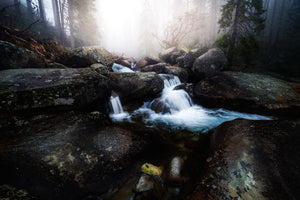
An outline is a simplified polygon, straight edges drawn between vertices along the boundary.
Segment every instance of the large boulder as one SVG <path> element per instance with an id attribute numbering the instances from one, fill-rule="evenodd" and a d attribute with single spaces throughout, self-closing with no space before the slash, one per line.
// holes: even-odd
<path id="1" fill-rule="evenodd" d="M 130 174 L 131 166 L 141 152 L 145 149 L 146 145 L 145 140 L 128 130 L 112 126 L 99 126 L 99 120 L 92 120 L 90 116 L 86 114 L 80 114 L 72 112 L 63 114 L 53 117 L 49 116 L 48 119 L 26 126 L 16 130 L 1 131 L 1 135 L 0 144 L 1 148 L 0 157 L 0 169 L 1 183 L 9 183 L 18 186 L 27 190 L 33 195 L 42 199 L 83 199 L 91 194 L 100 195 L 113 189 L 117 188 L 124 183 Z"/>
<path id="2" fill-rule="evenodd" d="M 41 68 L 45 65 L 44 64 L 43 60 L 37 55 L 31 51 L 26 49 L 21 48 L 11 43 L 4 41 L 0 41 L 0 70 L 10 69 L 31 68 Z"/>
<path id="3" fill-rule="evenodd" d="M 77 68 L 82 68 L 90 66 L 92 64 L 98 63 L 102 64 L 106 66 L 111 66 L 114 62 L 115 60 L 113 54 L 112 54 L 102 47 L 94 46 L 91 46 L 87 47 L 82 47 L 66 52 L 62 53 L 62 54 L 57 56 L 57 58 L 56 62 L 61 63 L 68 67 Z"/>
<path id="4" fill-rule="evenodd" d="M 224 53 L 221 49 L 217 48 L 213 48 L 215 49 L 211 49 L 207 52 L 196 59 L 193 65 L 192 70 L 197 75 L 201 77 L 202 76 L 207 75 L 224 70 L 227 67 L 228 63 L 227 59 Z"/>
<path id="5" fill-rule="evenodd" d="M 157 63 L 159 64 L 150 65 L 146 66 L 141 69 L 142 72 L 155 72 L 159 74 L 172 74 L 178 76 L 182 82 L 184 82 L 188 81 L 189 77 L 189 71 L 186 69 L 180 67 L 170 66 L 166 63 Z"/>
<path id="6" fill-rule="evenodd" d="M 248 112 L 265 113 L 273 115 L 292 115 L 300 116 L 300 94 L 298 89 L 300 84 L 298 84 L 287 82 L 270 76 L 250 73 L 232 72 L 224 72 L 213 75 L 215 76 L 205 78 L 204 80 L 197 83 L 194 89 L 195 101 L 205 106 L 222 107 Z"/>
<path id="7" fill-rule="evenodd" d="M 177 58 L 176 61 L 178 66 L 180 67 L 187 68 L 191 69 L 192 68 L 194 63 L 196 59 L 197 58 L 205 53 L 206 53 L 207 49 L 205 48 L 200 48 L 198 49 L 194 49 L 189 51 L 189 52 L 182 56 Z"/>
<path id="8" fill-rule="evenodd" d="M 176 59 L 181 56 L 185 53 L 184 51 L 177 48 L 178 47 L 173 47 L 168 49 L 167 49 L 162 52 L 159 54 L 159 58 L 165 62 L 170 64 L 172 65 L 176 64 Z"/>
<path id="9" fill-rule="evenodd" d="M 213 142 L 212 147 L 213 151 L 206 161 L 207 170 L 203 179 L 198 181 L 198 185 L 188 200 L 205 199 L 209 200 L 218 199 L 242 199 L 246 200 L 259 199 L 270 199 L 274 200 L 289 199 L 297 199 L 300 195 L 299 185 L 300 177 L 299 167 L 300 163 L 299 154 L 300 148 L 299 144 L 300 140 L 299 130 L 300 126 L 300 120 L 286 121 L 254 121 L 239 119 L 233 121 L 224 123 L 213 131 Z"/>
<path id="10" fill-rule="evenodd" d="M 47 108 L 51 109 L 60 108 L 66 108 L 71 109 L 83 107 L 97 100 L 98 101 L 103 103 L 107 101 L 110 95 L 111 89 L 109 77 L 102 75 L 89 67 L 85 69 L 20 69 L 0 71 L 0 112 L 9 112 L 36 109 L 43 109 Z"/>
<path id="11" fill-rule="evenodd" d="M 164 86 L 164 82 L 160 76 L 154 72 L 150 72 L 144 73 L 145 72 L 131 73 L 117 73 L 111 72 L 110 74 L 114 91 L 116 91 L 120 97 L 124 102 L 131 100 L 145 99 L 150 97 L 156 95 L 161 92 Z"/>

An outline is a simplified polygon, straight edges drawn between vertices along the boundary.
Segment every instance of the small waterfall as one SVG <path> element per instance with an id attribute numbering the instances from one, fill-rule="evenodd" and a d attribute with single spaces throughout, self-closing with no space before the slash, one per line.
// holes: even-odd
<path id="1" fill-rule="evenodd" d="M 172 89 L 176 86 L 180 84 L 181 84 L 181 82 L 179 78 L 177 78 L 179 77 L 171 74 L 159 74 L 162 78 L 164 81 L 164 85 L 165 89 L 168 88 L 174 87 Z"/>
<path id="2" fill-rule="evenodd" d="M 150 108 L 155 110 L 158 112 L 166 111 L 171 113 L 173 114 L 179 111 L 184 110 L 189 108 L 194 105 L 193 104 L 191 99 L 187 92 L 183 90 L 174 90 L 175 87 L 181 83 L 180 79 L 177 76 L 169 74 L 160 74 L 164 81 L 164 89 L 160 98 L 155 100 L 151 102 L 149 106 Z M 159 108 L 156 107 L 159 106 Z"/>
<path id="3" fill-rule="evenodd" d="M 121 103 L 119 96 L 114 97 L 112 96 L 111 95 L 110 100 L 111 105 L 113 112 L 113 114 L 120 114 L 124 113 Z"/>
<path id="4" fill-rule="evenodd" d="M 127 72 L 134 73 L 134 71 L 127 67 L 119 64 L 114 63 L 112 67 L 113 72 Z"/>

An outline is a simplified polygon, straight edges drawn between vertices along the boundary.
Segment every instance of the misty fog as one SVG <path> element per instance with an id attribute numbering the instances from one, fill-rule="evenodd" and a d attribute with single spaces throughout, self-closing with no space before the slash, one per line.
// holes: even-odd
<path id="1" fill-rule="evenodd" d="M 161 51 L 163 47 L 167 47 L 160 42 L 171 38 L 170 31 L 179 31 L 181 24 L 188 24 L 188 19 L 192 24 L 188 27 L 184 27 L 188 33 L 182 39 L 179 44 L 179 48 L 201 41 L 205 44 L 213 39 L 217 33 L 217 21 L 216 16 L 218 12 L 211 14 L 210 10 L 218 10 L 221 8 L 211 7 L 215 6 L 208 1 L 204 1 L 201 7 L 198 6 L 199 2 L 190 0 L 185 1 L 179 0 L 131 0 L 127 1 L 119 0 L 97 0 L 96 6 L 98 10 L 96 15 L 98 25 L 101 31 L 101 45 L 111 51 L 123 53 L 127 56 L 139 58 L 147 55 L 151 55 L 155 56 Z M 190 17 L 181 22 L 178 20 L 188 14 Z"/>

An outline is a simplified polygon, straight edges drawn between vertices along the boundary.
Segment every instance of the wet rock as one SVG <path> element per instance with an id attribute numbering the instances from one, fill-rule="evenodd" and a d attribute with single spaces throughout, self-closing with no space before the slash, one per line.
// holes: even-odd
<path id="1" fill-rule="evenodd" d="M 167 74 L 172 74 L 178 76 L 181 81 L 184 82 L 188 82 L 189 80 L 190 74 L 188 70 L 180 67 L 169 66 L 168 68 L 167 66 Z"/>
<path id="2" fill-rule="evenodd" d="M 148 65 L 152 65 L 157 64 L 161 62 L 159 58 L 155 57 L 153 57 L 149 56 L 151 57 L 146 57 L 144 58 L 147 62 Z"/>
<path id="3" fill-rule="evenodd" d="M 115 63 L 122 65 L 126 67 L 131 68 L 132 63 L 136 63 L 136 60 L 133 58 L 120 58 L 116 60 Z"/>
<path id="4" fill-rule="evenodd" d="M 206 53 L 202 55 L 196 59 L 193 65 L 192 70 L 196 75 L 200 77 L 224 70 L 227 67 L 228 63 L 227 59 L 223 51 L 218 48 L 213 48 L 215 49 L 211 49 Z"/>
<path id="5" fill-rule="evenodd" d="M 138 61 L 136 65 L 136 69 L 139 69 L 144 67 L 149 64 L 148 63 L 145 59 L 144 59 L 142 59 Z"/>
<path id="6" fill-rule="evenodd" d="M 144 72 L 155 72 L 159 74 L 171 74 L 175 75 L 179 77 L 181 81 L 186 82 L 184 81 L 188 81 L 189 77 L 189 71 L 185 69 L 180 67 L 170 66 L 168 64 L 164 63 L 157 63 L 159 64 L 145 66 L 141 71 Z"/>
<path id="7" fill-rule="evenodd" d="M 185 53 L 184 51 L 180 50 L 176 47 L 172 47 L 172 48 L 167 49 L 159 54 L 159 58 L 165 62 L 171 64 L 171 65 L 176 64 L 176 59 L 181 56 Z"/>
<path id="8" fill-rule="evenodd" d="M 154 185 L 154 181 L 151 176 L 144 174 L 140 177 L 140 178 L 136 186 L 136 187 L 135 191 L 138 192 L 143 192 L 148 191 L 152 189 L 153 189 Z"/>
<path id="9" fill-rule="evenodd" d="M 139 154 L 144 150 L 146 143 L 143 139 L 136 135 L 132 132 L 118 127 L 99 125 L 99 121 L 94 119 L 90 119 L 90 114 L 66 113 L 19 129 L 5 132 L 1 132 L 0 146 L 1 144 L 0 162 L 1 172 L 0 170 L 1 182 L 8 182 L 20 185 L 34 195 L 44 199 L 79 199 L 90 194 L 101 194 L 124 183 L 131 165 Z M 93 116 L 98 115 L 93 112 Z"/>
<path id="10" fill-rule="evenodd" d="M 148 65 L 142 68 L 141 71 L 144 72 L 155 72 L 158 73 L 156 74 L 167 73 L 168 69 L 167 71 L 168 64 L 166 63 L 157 63 L 159 64 L 149 65 Z"/>
<path id="11" fill-rule="evenodd" d="M 145 58 L 138 61 L 136 65 L 136 69 L 137 68 L 139 69 L 144 67 L 148 65 L 154 65 L 160 63 L 160 59 L 159 58 L 151 57 L 145 57 Z"/>
<path id="12" fill-rule="evenodd" d="M 181 84 L 175 87 L 174 90 L 180 90 L 182 89 L 186 91 L 193 100 L 194 98 L 194 88 L 193 84 L 189 83 L 185 83 Z"/>
<path id="13" fill-rule="evenodd" d="M 53 62 L 55 63 L 50 63 L 46 65 L 47 68 L 56 69 L 65 69 L 69 68 L 64 65 L 59 63 Z"/>
<path id="14" fill-rule="evenodd" d="M 107 102 L 110 95 L 110 82 L 109 78 L 98 73 L 91 69 L 16 69 L 12 70 L 6 70 L 0 71 L 0 112 L 9 112 L 25 110 L 50 108 L 53 109 L 71 109 L 83 107 L 97 100 L 98 101 L 103 103 Z"/>
<path id="15" fill-rule="evenodd" d="M 22 189 L 18 189 L 10 185 L 4 184 L 6 185 L 0 185 L 0 199 L 3 200 L 33 200 L 37 198 L 32 197 L 27 191 Z"/>
<path id="16" fill-rule="evenodd" d="M 182 171 L 184 163 L 184 160 L 180 157 L 175 157 L 171 160 L 170 165 L 167 174 L 166 180 L 171 184 L 177 184 L 175 185 L 182 184 L 185 180 L 185 179 L 182 175 Z"/>
<path id="17" fill-rule="evenodd" d="M 156 99 L 152 101 L 150 107 L 151 109 L 157 113 L 161 113 L 163 114 L 167 113 L 171 113 L 170 106 L 165 103 L 166 102 L 159 100 L 161 99 Z"/>
<path id="18" fill-rule="evenodd" d="M 201 48 L 197 49 L 194 49 L 190 51 L 184 55 L 180 57 L 179 56 L 176 60 L 178 66 L 180 67 L 187 68 L 191 69 L 192 68 L 194 63 L 196 59 L 197 58 L 206 52 L 208 50 L 205 48 Z"/>
<path id="19" fill-rule="evenodd" d="M 300 163 L 299 154 L 299 147 L 300 137 L 299 132 L 300 124 L 300 120 L 284 121 L 254 121 L 238 119 L 233 121 L 224 123 L 213 131 L 213 151 L 212 160 L 207 164 L 208 170 L 202 181 L 201 179 L 196 189 L 188 199 L 190 200 L 199 199 L 243 199 L 247 200 L 258 199 L 272 199 L 276 200 L 287 199 L 296 199 L 300 196 L 298 185 L 300 178 L 298 167 Z"/>
<path id="20" fill-rule="evenodd" d="M 102 64 L 106 66 L 111 66 L 114 62 L 114 58 L 113 54 L 112 54 L 102 47 L 94 46 L 90 46 L 88 47 L 83 47 L 77 48 L 71 51 L 65 52 L 60 55 L 57 56 L 57 58 L 56 62 L 64 64 L 66 66 L 73 68 L 81 68 L 88 67 L 93 64 L 98 63 Z"/>
<path id="21" fill-rule="evenodd" d="M 107 77 L 109 76 L 109 71 L 108 67 L 98 63 L 91 65 L 90 67 L 96 71 L 98 73 L 104 76 L 108 76 Z"/>
<path id="22" fill-rule="evenodd" d="M 21 48 L 11 43 L 4 41 L 0 41 L 0 70 L 11 69 L 32 68 L 43 68 L 45 64 L 44 63 L 42 59 L 37 55 L 31 51 L 26 49 Z"/>
<path id="23" fill-rule="evenodd" d="M 114 90 L 117 92 L 123 102 L 125 102 L 131 100 L 136 100 L 148 98 L 152 96 L 156 95 L 161 92 L 164 86 L 164 82 L 160 76 L 153 72 L 149 72 L 145 73 L 141 72 L 135 73 L 117 73 L 111 72 L 110 74 L 112 81 Z"/>
<path id="24" fill-rule="evenodd" d="M 207 106 L 223 107 L 236 110 L 253 113 L 253 112 L 272 115 L 282 115 L 299 116 L 300 102 L 300 94 L 293 88 L 297 88 L 297 84 L 284 81 L 270 76 L 250 73 L 232 72 L 225 72 L 223 73 L 219 73 L 205 79 L 196 84 L 194 91 L 196 101 L 201 104 Z"/>

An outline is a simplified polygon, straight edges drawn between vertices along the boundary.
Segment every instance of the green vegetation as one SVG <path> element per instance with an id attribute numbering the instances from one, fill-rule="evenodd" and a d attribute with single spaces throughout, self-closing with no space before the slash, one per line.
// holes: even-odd
<path id="1" fill-rule="evenodd" d="M 225 34 L 217 40 L 215 44 L 222 48 L 226 52 L 228 59 L 230 65 L 231 65 L 235 56 L 239 56 L 243 58 L 249 62 L 254 52 L 258 52 L 259 46 L 257 41 L 257 37 L 263 30 L 265 26 L 265 19 L 261 16 L 266 12 L 263 8 L 263 0 L 228 0 L 226 4 L 222 6 L 222 15 L 219 21 L 220 28 Z"/>

